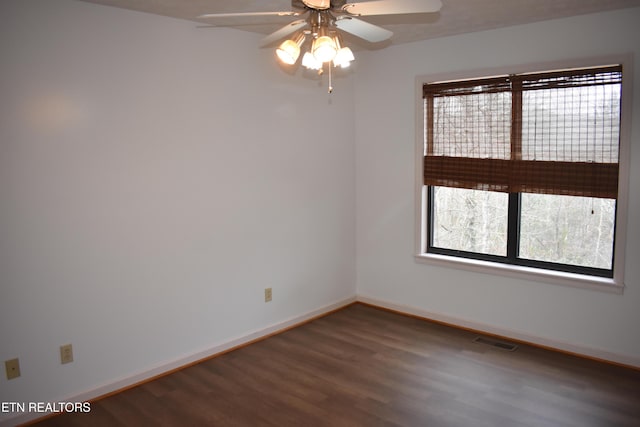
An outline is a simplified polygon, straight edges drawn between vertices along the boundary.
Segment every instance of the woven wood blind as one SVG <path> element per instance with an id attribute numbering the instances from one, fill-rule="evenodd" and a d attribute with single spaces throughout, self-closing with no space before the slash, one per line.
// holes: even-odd
<path id="1" fill-rule="evenodd" d="M 524 192 L 608 198 L 617 198 L 620 112 L 621 65 L 597 68 L 505 76 L 487 79 L 429 84 L 423 86 L 425 121 L 424 184 L 431 185 L 477 189 L 506 192 Z"/>

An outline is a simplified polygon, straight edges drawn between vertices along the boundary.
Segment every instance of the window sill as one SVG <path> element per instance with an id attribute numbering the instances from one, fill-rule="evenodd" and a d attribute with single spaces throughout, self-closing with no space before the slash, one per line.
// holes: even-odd
<path id="1" fill-rule="evenodd" d="M 510 265 L 492 262 L 469 259 L 436 254 L 423 253 L 415 255 L 416 262 L 466 270 L 489 274 L 499 275 L 521 279 L 547 283 L 588 289 L 617 294 L 623 294 L 624 284 L 618 282 L 613 278 L 604 278 L 571 273 L 553 271 L 527 267 Z"/>

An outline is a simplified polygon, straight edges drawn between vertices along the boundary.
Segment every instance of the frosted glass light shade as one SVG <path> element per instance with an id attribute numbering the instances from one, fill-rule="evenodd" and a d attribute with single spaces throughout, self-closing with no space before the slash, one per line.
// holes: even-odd
<path id="1" fill-rule="evenodd" d="M 312 51 L 314 58 L 323 63 L 331 61 L 335 57 L 337 50 L 334 40 L 328 36 L 320 36 L 314 40 L 312 47 Z"/>
<path id="2" fill-rule="evenodd" d="M 302 61 L 302 65 L 308 69 L 315 70 L 320 70 L 322 67 L 322 62 L 317 60 L 310 52 L 306 52 L 303 57 Z"/>
<path id="3" fill-rule="evenodd" d="M 339 66 L 344 68 L 349 66 L 351 61 L 355 59 L 353 53 L 349 47 L 341 47 L 337 52 L 333 60 L 335 66 Z"/>
<path id="4" fill-rule="evenodd" d="M 290 39 L 285 41 L 276 49 L 276 53 L 278 57 L 283 63 L 291 65 L 296 62 L 300 54 L 300 47 L 296 41 Z"/>

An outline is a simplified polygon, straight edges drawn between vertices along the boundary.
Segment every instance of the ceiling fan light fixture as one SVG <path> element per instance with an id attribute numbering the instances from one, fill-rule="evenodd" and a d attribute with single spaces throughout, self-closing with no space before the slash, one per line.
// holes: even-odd
<path id="1" fill-rule="evenodd" d="M 309 52 L 306 52 L 303 57 L 302 61 L 302 65 L 306 68 L 312 70 L 320 70 L 322 67 L 323 63 L 315 58 L 314 55 Z"/>
<path id="2" fill-rule="evenodd" d="M 351 61 L 355 60 L 354 54 L 349 47 L 341 47 L 336 54 L 333 60 L 334 66 L 339 66 L 345 68 L 350 65 Z"/>
<path id="3" fill-rule="evenodd" d="M 305 37 L 303 33 L 299 33 L 294 39 L 290 39 L 286 40 L 276 49 L 276 53 L 281 62 L 290 65 L 295 64 L 300 54 L 300 47 L 304 41 Z"/>
<path id="4" fill-rule="evenodd" d="M 334 58 L 336 54 L 338 49 L 335 42 L 334 38 L 329 36 L 325 27 L 321 27 L 318 31 L 317 38 L 313 42 L 311 51 L 314 57 L 319 61 L 323 63 L 330 62 Z"/>
<path id="5" fill-rule="evenodd" d="M 199 15 L 198 18 L 247 18 L 263 16 L 302 16 L 270 34 L 261 41 L 264 48 L 288 38 L 277 47 L 276 54 L 279 62 L 293 66 L 298 62 L 301 53 L 305 52 L 301 62 L 306 69 L 318 70 L 318 75 L 322 75 L 325 63 L 329 72 L 329 92 L 332 92 L 332 67 L 348 67 L 355 58 L 352 50 L 342 44 L 341 34 L 347 33 L 371 43 L 378 43 L 390 39 L 394 32 L 360 19 L 361 16 L 370 16 L 435 13 L 442 7 L 442 0 L 291 0 L 291 11 L 210 13 Z M 233 21 L 226 26 L 243 25 Z M 305 38 L 309 38 L 309 42 L 305 45 Z"/>
<path id="6" fill-rule="evenodd" d="M 331 61 L 335 57 L 336 53 L 336 49 L 335 45 L 331 39 L 327 36 L 319 37 L 314 41 L 312 51 L 315 58 L 322 63 Z"/>
<path id="7" fill-rule="evenodd" d="M 339 66 L 345 68 L 350 65 L 351 61 L 355 60 L 354 54 L 350 48 L 342 45 L 342 40 L 338 33 L 334 38 L 335 43 L 337 48 L 338 49 L 334 58 L 333 59 L 334 66 Z"/>

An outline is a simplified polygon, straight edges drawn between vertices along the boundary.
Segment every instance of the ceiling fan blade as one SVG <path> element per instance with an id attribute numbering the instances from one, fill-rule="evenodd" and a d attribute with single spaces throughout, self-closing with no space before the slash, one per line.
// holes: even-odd
<path id="1" fill-rule="evenodd" d="M 301 13 L 292 11 L 284 11 L 282 12 L 251 12 L 229 13 L 221 13 L 205 14 L 197 16 L 197 18 L 207 19 L 208 18 L 224 18 L 247 17 L 272 16 L 297 16 Z"/>
<path id="2" fill-rule="evenodd" d="M 394 33 L 383 28 L 352 17 L 344 17 L 336 21 L 336 25 L 339 29 L 372 43 L 380 42 L 389 39 Z"/>
<path id="3" fill-rule="evenodd" d="M 431 13 L 441 10 L 442 4 L 440 0 L 379 0 L 377 1 L 372 1 L 356 3 L 349 3 L 343 6 L 344 11 L 355 16 L 367 16 L 380 15 L 398 14 Z"/>
<path id="4" fill-rule="evenodd" d="M 261 46 L 264 47 L 284 38 L 307 25 L 306 20 L 297 20 L 290 23 L 262 39 Z"/>

